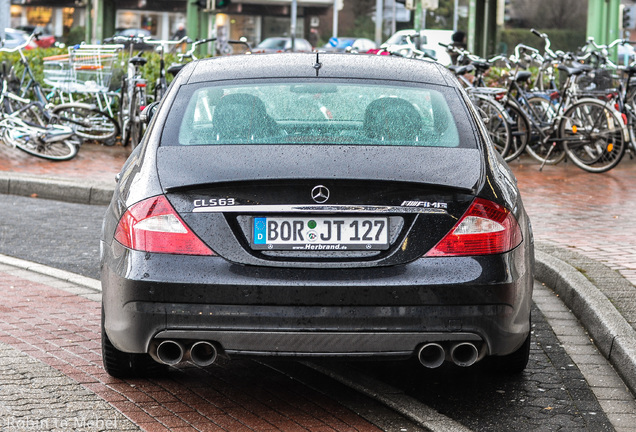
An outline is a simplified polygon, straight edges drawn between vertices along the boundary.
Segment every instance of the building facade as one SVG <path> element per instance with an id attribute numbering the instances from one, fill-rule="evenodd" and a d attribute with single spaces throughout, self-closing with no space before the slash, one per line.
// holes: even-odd
<path id="1" fill-rule="evenodd" d="M 188 34 L 192 39 L 217 35 L 235 39 L 246 37 L 250 43 L 256 44 L 268 36 L 289 36 L 291 25 L 291 0 L 234 0 L 220 10 L 207 11 L 205 0 L 194 2 L 184 0 L 11 0 L 11 27 L 30 25 L 42 26 L 48 32 L 60 38 L 66 36 L 71 28 L 79 26 L 87 27 L 87 38 L 94 42 L 98 42 L 120 28 L 143 28 L 149 30 L 158 39 L 170 39 L 177 29 L 180 23 L 188 23 L 187 31 L 193 30 L 188 15 L 196 14 L 198 20 L 203 24 L 192 34 Z M 333 0 L 298 0 L 297 7 L 296 37 L 307 37 L 311 27 L 318 27 L 325 15 L 333 6 Z"/>

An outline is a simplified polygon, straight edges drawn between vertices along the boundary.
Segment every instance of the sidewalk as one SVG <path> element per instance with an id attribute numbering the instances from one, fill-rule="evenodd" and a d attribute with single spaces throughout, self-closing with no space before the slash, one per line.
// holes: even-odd
<path id="1" fill-rule="evenodd" d="M 636 163 L 627 157 L 618 167 L 608 173 L 597 175 L 587 173 L 569 164 L 545 167 L 543 172 L 538 172 L 538 165 L 527 159 L 510 164 L 518 179 L 525 205 L 532 221 L 537 247 L 537 267 L 536 278 L 554 290 L 582 322 L 604 356 L 610 360 L 632 392 L 636 393 L 636 243 L 636 225 L 631 218 L 636 212 Z M 76 158 L 67 162 L 55 163 L 37 159 L 16 150 L 0 145 L 0 192 L 92 204 L 107 204 L 115 184 L 115 177 L 129 153 L 129 149 L 118 146 L 108 147 L 90 144 L 83 146 Z"/>
<path id="2" fill-rule="evenodd" d="M 130 153 L 130 148 L 119 146 L 104 146 L 96 144 L 84 144 L 75 158 L 69 161 L 61 162 L 54 162 L 34 157 L 19 150 L 8 147 L 0 142 L 0 193 L 39 197 L 88 204 L 108 205 L 115 185 L 115 177 Z"/>
<path id="3" fill-rule="evenodd" d="M 540 173 L 536 163 L 528 159 L 510 164 L 517 177 L 525 205 L 532 222 L 537 246 L 537 265 L 535 277 L 555 291 L 583 324 L 603 355 L 612 363 L 632 392 L 636 394 L 636 266 L 636 226 L 632 218 L 636 211 L 636 189 L 632 187 L 636 182 L 636 161 L 626 156 L 619 166 L 609 172 L 600 175 L 587 173 L 570 164 L 547 166 Z"/>
<path id="4" fill-rule="evenodd" d="M 326 431 L 359 431 L 380 432 L 386 422 L 381 418 L 371 423 L 344 404 L 262 363 L 236 359 L 221 368 L 199 368 L 193 365 L 182 365 L 168 377 L 156 380 L 138 379 L 121 380 L 109 376 L 102 367 L 100 336 L 100 309 L 101 293 L 95 281 L 41 266 L 0 255 L 0 288 L 3 302 L 0 308 L 0 431 L 124 431 L 141 430 L 150 432 L 221 431 L 249 432 L 305 430 Z M 412 431 L 423 432 L 371 399 L 365 399 L 367 406 L 393 421 L 400 421 Z"/>

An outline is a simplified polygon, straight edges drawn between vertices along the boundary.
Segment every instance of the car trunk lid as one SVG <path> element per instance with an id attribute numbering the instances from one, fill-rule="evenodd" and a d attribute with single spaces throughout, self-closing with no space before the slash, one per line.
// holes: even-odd
<path id="1" fill-rule="evenodd" d="M 179 214 L 195 233 L 218 254 L 231 261 L 244 264 L 301 267 L 339 267 L 392 265 L 404 263 L 422 256 L 448 232 L 471 203 L 480 179 L 479 157 L 470 149 L 448 149 L 372 148 L 308 146 L 204 146 L 195 148 L 160 147 L 157 163 L 160 180 L 168 198 Z"/>

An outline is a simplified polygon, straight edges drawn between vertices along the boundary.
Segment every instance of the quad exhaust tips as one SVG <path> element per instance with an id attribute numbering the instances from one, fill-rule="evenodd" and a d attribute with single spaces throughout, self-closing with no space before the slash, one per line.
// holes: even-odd
<path id="1" fill-rule="evenodd" d="M 189 360 L 196 365 L 202 367 L 208 366 L 214 363 L 218 358 L 218 351 L 216 347 L 213 343 L 206 341 L 200 341 L 193 343 L 188 349 L 183 343 L 172 340 L 162 340 L 156 347 L 156 351 L 151 350 L 150 354 L 155 360 L 163 364 L 170 365 L 175 365 L 185 360 Z"/>
<path id="2" fill-rule="evenodd" d="M 150 355 L 160 363 L 168 365 L 175 365 L 184 361 L 189 360 L 197 366 L 204 367 L 214 364 L 219 359 L 219 350 L 215 343 L 207 341 L 197 341 L 189 345 L 173 340 L 156 340 L 150 350 Z M 430 342 L 423 345 L 417 350 L 417 358 L 424 367 L 431 368 L 439 368 L 446 360 L 451 361 L 456 365 L 462 367 L 468 367 L 482 359 L 485 353 L 485 345 L 480 350 L 473 342 L 459 342 L 451 344 Z"/>
<path id="3" fill-rule="evenodd" d="M 420 363 L 427 368 L 435 368 L 439 367 L 448 359 L 458 366 L 463 367 L 467 367 L 472 365 L 481 359 L 483 355 L 474 343 L 468 342 L 461 342 L 450 345 L 448 352 L 440 343 L 427 343 L 420 348 L 417 353 L 417 357 Z"/>

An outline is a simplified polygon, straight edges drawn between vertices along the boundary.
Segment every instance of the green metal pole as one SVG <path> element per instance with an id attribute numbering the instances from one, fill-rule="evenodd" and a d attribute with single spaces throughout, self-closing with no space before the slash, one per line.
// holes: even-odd
<path id="1" fill-rule="evenodd" d="M 209 23 L 209 18 L 210 14 L 207 12 L 198 11 L 199 31 L 199 39 L 205 39 L 209 37 L 209 31 L 208 33 Z M 199 51 L 199 55 L 205 56 L 214 53 L 214 43 L 202 45 Z"/>
<path id="2" fill-rule="evenodd" d="M 595 40 L 599 40 L 603 37 L 602 32 L 601 18 L 603 14 L 603 9 L 605 0 L 589 0 L 588 3 L 587 28 L 587 36 L 595 37 Z"/>
<path id="3" fill-rule="evenodd" d="M 84 40 L 88 43 L 92 43 L 93 35 L 92 29 L 93 27 L 92 10 L 93 12 L 93 4 L 92 0 L 87 0 L 86 5 L 86 17 L 85 32 L 85 36 Z"/>
<path id="4" fill-rule="evenodd" d="M 417 0 L 416 5 L 414 20 L 414 29 L 418 31 L 422 29 L 422 4 L 421 0 Z"/>
<path id="5" fill-rule="evenodd" d="M 621 37 L 620 24 L 621 26 L 620 19 L 621 19 L 620 12 L 620 0 L 610 0 L 608 7 L 608 23 L 607 34 L 605 43 L 608 44 Z M 613 48 L 611 53 L 612 61 L 617 62 L 618 47 Z"/>
<path id="6" fill-rule="evenodd" d="M 481 47 L 481 51 L 480 55 L 483 57 L 486 57 L 488 52 L 489 32 L 491 25 L 492 25 L 490 17 L 490 4 L 489 0 L 484 0 L 483 19 L 482 38 L 481 42 L 482 46 Z"/>
<path id="7" fill-rule="evenodd" d="M 588 6 L 587 37 L 594 37 L 595 42 L 599 44 L 608 44 L 621 37 L 620 30 L 620 0 L 589 0 Z M 617 50 L 611 53 L 614 61 L 616 61 Z"/>
<path id="8" fill-rule="evenodd" d="M 104 5 L 103 12 L 103 22 L 102 33 L 101 41 L 105 37 L 109 37 L 115 33 L 116 21 L 116 6 L 114 0 L 103 0 Z"/>
<path id="9" fill-rule="evenodd" d="M 191 0 L 187 0 L 186 17 L 186 31 L 189 38 L 193 40 L 200 38 L 200 34 L 199 13 L 198 6 Z"/>
<path id="10" fill-rule="evenodd" d="M 607 38 L 608 26 L 608 12 L 607 1 L 602 6 L 602 10 L 600 18 L 601 22 L 600 23 L 600 30 L 599 39 L 597 39 L 597 43 L 604 44 Z"/>
<path id="11" fill-rule="evenodd" d="M 199 9 L 196 3 L 191 0 L 187 0 L 187 5 L 186 14 L 187 36 L 194 41 L 195 40 L 200 40 L 208 38 L 208 20 L 210 14 Z M 208 48 L 211 44 L 204 44 L 206 45 L 201 45 L 197 52 L 198 55 L 204 55 L 209 53 Z"/>
<path id="12" fill-rule="evenodd" d="M 469 12 L 467 38 L 467 47 L 468 51 L 473 52 L 475 51 L 475 38 L 476 26 L 477 0 L 469 0 Z"/>
<path id="13" fill-rule="evenodd" d="M 95 42 L 100 43 L 104 38 L 104 12 L 105 0 L 94 0 L 95 11 L 94 30 L 94 36 Z"/>

